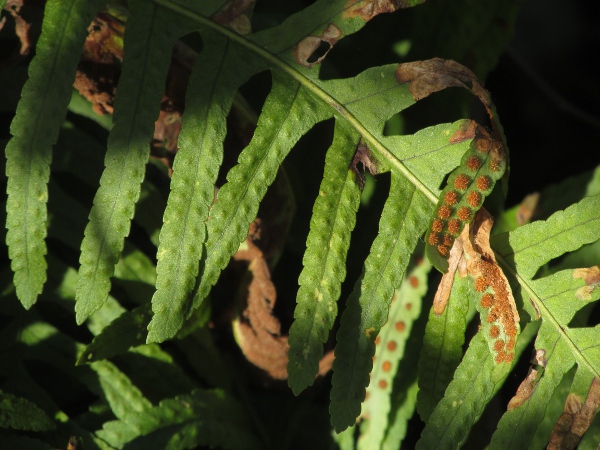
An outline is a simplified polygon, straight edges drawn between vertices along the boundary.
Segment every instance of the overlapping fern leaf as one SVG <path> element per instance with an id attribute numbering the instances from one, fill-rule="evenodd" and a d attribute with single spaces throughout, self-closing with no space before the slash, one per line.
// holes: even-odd
<path id="1" fill-rule="evenodd" d="M 185 325 L 193 314 L 204 314 L 210 290 L 242 243 L 268 189 L 294 145 L 319 122 L 334 121 L 334 137 L 326 156 L 323 177 L 314 205 L 289 339 L 288 384 L 296 395 L 313 383 L 338 311 L 350 243 L 360 201 L 360 164 L 374 174 L 390 172 L 390 188 L 369 253 L 345 305 L 337 335 L 329 412 L 336 432 L 353 426 L 362 409 L 365 417 L 359 447 L 399 445 L 415 405 L 426 424 L 420 448 L 454 448 L 467 440 L 468 433 L 511 369 L 495 364 L 486 336 L 478 332 L 462 356 L 465 328 L 473 312 L 466 300 L 475 292 L 470 284 L 457 281 L 445 313 L 415 327 L 425 336 L 409 349 L 407 336 L 421 309 L 407 307 L 423 299 L 428 262 L 417 266 L 409 277 L 404 276 L 431 218 L 446 175 L 457 166 L 473 140 L 467 120 L 435 125 L 401 137 L 384 135 L 386 121 L 430 93 L 451 86 L 471 87 L 489 109 L 474 76 L 456 64 L 415 84 L 398 75 L 398 64 L 369 68 L 352 78 L 321 80 L 319 46 L 333 47 L 344 37 L 358 31 L 377 14 L 420 4 L 421 0 L 398 2 L 320 0 L 274 27 L 252 34 L 243 26 L 247 10 L 225 0 L 130 0 L 123 61 L 103 169 L 96 152 L 81 160 L 69 152 L 58 152 L 52 171 L 64 169 L 96 192 L 89 212 L 59 187 L 52 187 L 54 197 L 69 214 L 55 214 L 48 225 L 46 208 L 53 147 L 63 123 L 79 58 L 90 20 L 107 2 L 80 0 L 47 0 L 42 32 L 11 130 L 13 137 L 7 145 L 7 239 L 16 292 L 3 285 L 11 337 L 21 316 L 14 309 L 17 298 L 25 308 L 32 308 L 46 283 L 62 308 L 74 308 L 78 325 L 85 322 L 95 338 L 87 348 L 36 316 L 28 316 L 16 341 L 36 358 L 62 373 L 70 357 L 91 366 L 66 374 L 102 399 L 88 419 L 102 428 L 82 430 L 86 417 L 76 421 L 66 416 L 34 381 L 24 380 L 30 394 L 4 396 L 17 413 L 8 427 L 22 430 L 21 414 L 32 417 L 28 431 L 50 431 L 58 425 L 60 432 L 87 436 L 91 448 L 145 448 L 150 444 L 181 449 L 210 444 L 231 448 L 261 448 L 265 443 L 238 399 L 231 394 L 232 377 L 202 373 L 215 389 L 198 388 L 156 343 L 188 335 Z M 538 376 L 523 386 L 529 389 L 501 419 L 490 447 L 505 448 L 542 436 L 545 407 L 564 376 L 577 366 L 571 394 L 581 403 L 600 372 L 597 329 L 571 326 L 576 313 L 598 297 L 598 268 L 570 269 L 534 278 L 546 262 L 600 239 L 600 198 L 596 193 L 547 219 L 492 238 L 491 245 L 521 304 L 533 320 L 525 326 L 515 352 L 518 357 L 537 332 Z M 125 239 L 144 196 L 157 197 L 145 180 L 149 151 L 174 44 L 193 32 L 203 41 L 188 84 L 181 132 L 162 224 L 144 221 L 150 236 L 160 231 L 156 266 Z M 240 87 L 257 74 L 267 71 L 272 83 L 252 136 L 217 193 L 215 188 L 223 160 L 228 116 Z M 128 351 L 171 384 L 152 402 L 142 391 L 127 373 L 106 360 Z M 79 253 L 79 272 L 53 254 L 46 258 L 46 236 Z M 379 351 L 370 400 L 363 407 L 378 342 L 386 347 Z M 21 357 L 6 378 L 14 380 L 27 371 Z M 211 368 L 219 374 L 227 373 L 224 362 L 215 357 Z M 392 308 L 394 322 L 386 324 L 395 292 L 404 296 Z M 115 289 L 133 307 L 126 311 L 113 296 Z M 181 350 L 196 370 L 192 349 Z M 67 357 L 57 350 L 60 345 L 70 349 Z M 418 383 L 416 359 L 421 347 Z M 71 157 L 80 163 L 78 174 Z M 29 402 L 38 393 L 40 403 Z"/>

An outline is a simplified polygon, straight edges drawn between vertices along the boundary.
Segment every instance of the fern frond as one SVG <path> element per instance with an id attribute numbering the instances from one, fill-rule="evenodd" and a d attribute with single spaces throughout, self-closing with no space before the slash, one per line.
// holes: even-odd
<path id="1" fill-rule="evenodd" d="M 451 449 L 458 448 L 475 421 L 481 414 L 484 407 L 491 398 L 497 385 L 501 380 L 494 381 L 492 376 L 494 368 L 493 354 L 489 351 L 487 343 L 482 333 L 478 333 L 471 341 L 464 358 L 454 374 L 454 378 L 448 387 L 444 397 L 433 411 L 417 445 L 416 449 Z M 495 366 L 502 367 L 504 377 L 507 373 L 505 366 Z"/>
<path id="2" fill-rule="evenodd" d="M 597 346 L 600 336 L 598 328 L 574 328 L 569 325 L 576 313 L 587 304 L 600 299 L 600 293 L 595 287 L 594 281 L 598 270 L 597 266 L 587 269 L 565 270 L 537 279 L 531 280 L 542 265 L 566 252 L 575 250 L 586 244 L 600 239 L 600 194 L 584 199 L 564 210 L 554 214 L 545 221 L 534 222 L 507 234 L 499 235 L 494 239 L 500 255 L 499 259 L 521 284 L 524 304 L 530 307 L 530 313 L 534 318 L 541 317 L 542 322 L 535 346 L 540 355 L 539 379 L 532 381 L 534 389 L 502 417 L 492 441 L 492 448 L 502 448 L 517 442 L 521 445 L 531 440 L 538 424 L 543 420 L 548 402 L 567 371 L 577 364 L 576 378 L 580 379 L 582 370 L 589 380 L 600 375 L 600 353 Z"/>
<path id="3" fill-rule="evenodd" d="M 211 210 L 207 225 L 208 235 L 206 246 L 206 258 L 203 266 L 202 277 L 195 300 L 196 306 L 204 299 L 219 275 L 246 236 L 250 222 L 256 217 L 259 204 L 276 175 L 278 168 L 295 143 L 316 123 L 326 119 L 331 113 L 300 84 L 291 82 L 278 73 L 274 73 L 272 90 L 266 100 L 253 138 L 250 144 L 240 155 L 238 165 L 231 169 L 227 176 L 227 183 L 218 191 L 218 199 Z"/>
<path id="4" fill-rule="evenodd" d="M 442 314 L 437 316 L 431 308 L 425 331 L 419 364 L 419 391 L 417 399 L 417 409 L 422 420 L 426 423 L 438 402 L 443 398 L 445 390 L 452 379 L 453 373 L 463 357 L 464 336 L 468 320 L 473 317 L 474 309 L 470 305 L 474 303 L 469 280 L 465 278 L 455 277 L 449 302 Z"/>
<path id="5" fill-rule="evenodd" d="M 307 239 L 307 248 L 303 258 L 304 268 L 299 278 L 299 288 L 297 296 L 297 304 L 294 316 L 295 320 L 290 330 L 289 344 L 288 383 L 296 395 L 306 387 L 312 385 L 318 371 L 318 363 L 323 354 L 323 344 L 327 339 L 337 313 L 337 302 L 346 273 L 345 269 L 347 252 L 350 242 L 350 236 L 356 221 L 355 215 L 360 202 L 360 191 L 350 164 L 358 138 L 352 131 L 344 128 L 341 122 L 337 122 L 333 142 L 327 153 L 323 178 L 313 210 L 311 221 L 311 230 Z"/>
<path id="6" fill-rule="evenodd" d="M 358 450 L 381 448 L 385 437 L 388 442 L 397 441 L 396 449 L 404 437 L 402 431 L 406 432 L 406 422 L 414 410 L 414 402 L 406 402 L 406 395 L 416 395 L 417 389 L 416 382 L 409 383 L 411 373 L 416 376 L 415 368 L 406 366 L 412 363 L 411 356 L 416 361 L 417 353 L 414 348 L 410 348 L 408 342 L 414 323 L 420 316 L 423 297 L 427 291 L 427 276 L 431 268 L 429 261 L 421 260 L 404 278 L 400 287 L 393 295 L 387 323 L 383 326 L 376 340 L 376 350 L 371 378 L 361 414 L 365 419 L 361 424 L 361 435 L 358 441 Z M 395 380 L 402 380 L 407 386 L 406 392 L 399 393 Z M 403 401 L 399 405 L 392 400 L 399 396 Z M 391 426 L 396 427 L 392 435 L 386 432 Z M 403 413 L 396 410 L 403 407 Z M 390 423 L 392 416 L 394 421 L 392 426 Z M 397 373 L 402 375 L 396 379 Z M 403 427 L 401 418 L 405 420 Z"/>
<path id="7" fill-rule="evenodd" d="M 148 342 L 159 342 L 171 337 L 179 330 L 191 307 L 189 298 L 195 284 L 206 236 L 206 221 L 209 209 L 215 197 L 215 183 L 222 160 L 222 145 L 226 132 L 226 116 L 231 106 L 236 87 L 244 80 L 231 63 L 237 59 L 228 55 L 228 44 L 226 40 L 208 33 L 203 35 L 206 51 L 201 53 L 190 78 L 186 103 L 186 109 L 178 142 L 179 150 L 174 163 L 170 195 L 164 215 L 164 223 L 161 230 L 157 269 L 157 290 L 152 300 L 154 315 L 148 329 Z"/>
<path id="8" fill-rule="evenodd" d="M 585 244 L 597 241 L 600 237 L 600 194 L 588 197 L 562 211 L 555 213 L 545 221 L 537 221 L 511 232 L 494 236 L 490 241 L 494 249 L 498 253 L 523 277 L 532 278 L 540 267 L 551 260 L 567 252 L 573 251 Z"/>
<path id="9" fill-rule="evenodd" d="M 24 87 L 11 128 L 12 138 L 6 146 L 6 173 L 8 178 L 7 193 L 7 241 L 17 295 L 26 310 L 33 305 L 41 292 L 46 279 L 45 243 L 47 214 L 46 205 L 48 199 L 47 184 L 50 172 L 49 168 L 52 157 L 52 148 L 58 137 L 58 132 L 66 114 L 76 70 L 87 32 L 87 27 L 103 2 L 99 0 L 74 0 L 64 1 L 47 1 L 42 31 L 37 46 L 36 55 L 29 67 L 29 78 Z"/>
<path id="10" fill-rule="evenodd" d="M 381 217 L 379 233 L 366 260 L 363 275 L 356 283 L 354 290 L 348 299 L 337 336 L 337 343 L 334 360 L 330 410 L 333 426 L 338 432 L 353 424 L 360 411 L 361 404 L 365 397 L 365 390 L 369 383 L 369 377 L 373 364 L 372 358 L 375 353 L 375 340 L 381 328 L 387 320 L 389 304 L 394 291 L 399 285 L 406 269 L 410 257 L 423 231 L 433 206 L 425 196 L 405 179 L 392 173 L 392 186 Z"/>
<path id="11" fill-rule="evenodd" d="M 190 394 L 164 400 L 158 405 L 138 414 L 129 415 L 126 420 L 107 422 L 97 434 L 117 449 L 127 444 L 127 448 L 137 449 L 158 448 L 186 449 L 201 446 L 222 447 L 232 449 L 257 449 L 262 448 L 241 405 L 222 390 L 195 390 Z"/>
<path id="12" fill-rule="evenodd" d="M 154 123 L 157 117 L 173 45 L 178 37 L 189 29 L 186 22 L 153 4 L 139 0 L 130 3 L 131 15 L 124 38 L 124 59 L 120 84 L 115 102 L 114 126 L 109 136 L 104 172 L 100 181 L 100 186 L 96 194 L 81 249 L 79 277 L 76 300 L 76 320 L 80 325 L 106 301 L 110 288 L 110 280 L 122 249 L 125 236 L 129 233 L 130 226 L 149 155 L 149 143 L 153 135 Z"/>

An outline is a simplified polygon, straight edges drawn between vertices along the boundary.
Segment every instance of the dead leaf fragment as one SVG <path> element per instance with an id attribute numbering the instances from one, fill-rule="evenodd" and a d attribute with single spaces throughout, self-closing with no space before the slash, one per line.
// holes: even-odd
<path id="1" fill-rule="evenodd" d="M 534 192 L 534 193 L 527 195 L 523 200 L 519 206 L 516 215 L 516 220 L 517 224 L 522 225 L 529 223 L 531 219 L 534 214 L 539 203 L 540 197 L 540 192 Z"/>
<path id="2" fill-rule="evenodd" d="M 230 0 L 221 10 L 212 16 L 212 20 L 222 25 L 229 27 L 241 35 L 245 35 L 251 33 L 251 16 L 255 2 L 255 0 Z"/>
<path id="3" fill-rule="evenodd" d="M 436 315 L 442 315 L 448 302 L 451 292 L 456 271 L 459 269 L 459 264 L 463 259 L 463 239 L 468 239 L 469 229 L 467 225 L 460 236 L 456 238 L 449 255 L 448 266 L 448 271 L 443 275 L 435 295 L 433 302 L 433 310 Z M 467 276 L 463 272 L 460 277 Z"/>
<path id="4" fill-rule="evenodd" d="M 586 431 L 592 422 L 600 404 L 600 383 L 598 379 L 594 378 L 591 385 L 584 403 L 582 404 L 579 396 L 573 393 L 569 394 L 565 403 L 564 411 L 556 423 L 549 440 L 548 450 L 568 450 L 575 449 Z"/>
<path id="5" fill-rule="evenodd" d="M 591 299 L 592 294 L 595 289 L 600 287 L 600 266 L 593 266 L 589 268 L 582 268 L 573 270 L 573 278 L 579 279 L 583 279 L 586 284 L 587 285 L 580 288 L 576 291 L 576 297 L 581 300 L 587 300 Z"/>
<path id="6" fill-rule="evenodd" d="M 311 67 L 315 64 L 320 64 L 333 47 L 342 36 L 342 30 L 333 24 L 329 24 L 319 36 L 307 36 L 298 43 L 295 48 L 294 53 L 296 61 L 300 64 L 307 67 Z M 310 62 L 309 61 L 315 51 L 318 49 L 322 42 L 328 43 L 329 47 L 325 53 L 320 56 L 315 60 Z"/>
<path id="7" fill-rule="evenodd" d="M 359 17 L 365 21 L 368 21 L 377 15 L 383 13 L 390 13 L 402 8 L 406 8 L 414 5 L 418 3 L 421 3 L 426 0 L 418 1 L 419 2 L 404 0 L 363 0 L 359 1 L 353 0 L 348 0 L 344 6 L 344 12 L 342 16 L 345 19 Z"/>
<path id="8" fill-rule="evenodd" d="M 15 22 L 15 32 L 21 43 L 20 52 L 21 56 L 27 55 L 35 44 L 40 33 L 45 1 L 39 0 L 7 0 L 4 9 L 11 15 Z M 7 17 L 0 20 L 0 30 L 2 29 Z"/>
<path id="9" fill-rule="evenodd" d="M 450 87 L 462 87 L 469 90 L 480 99 L 486 108 L 490 117 L 493 115 L 491 109 L 491 100 L 489 94 L 483 87 L 473 72 L 455 61 L 438 58 L 434 58 L 429 60 L 412 62 L 400 64 L 396 70 L 396 79 L 400 84 L 409 83 L 409 89 L 413 97 L 417 101 L 427 97 L 431 94 Z"/>
<path id="10" fill-rule="evenodd" d="M 537 384 L 540 371 L 534 368 L 530 368 L 528 373 L 526 377 L 519 386 L 516 393 L 509 402 L 507 407 L 508 411 L 510 411 L 524 404 L 531 396 L 535 390 Z"/>
<path id="11" fill-rule="evenodd" d="M 276 299 L 275 287 L 271 281 L 268 267 L 264 258 L 254 258 L 250 264 L 249 268 L 252 278 L 247 287 L 247 305 L 243 312 L 233 323 L 234 331 L 239 345 L 246 358 L 253 364 L 263 370 L 273 379 L 282 380 L 287 378 L 288 346 L 287 337 L 280 335 L 280 324 L 278 320 L 273 314 L 273 309 Z"/>
<path id="12" fill-rule="evenodd" d="M 376 175 L 378 172 L 376 164 L 370 151 L 366 145 L 362 142 L 358 144 L 353 160 L 351 164 L 351 168 L 357 178 L 358 184 L 361 190 L 364 188 L 365 181 L 364 170 L 368 170 L 372 175 Z M 358 164 L 362 164 L 363 168 L 362 172 L 359 168 L 358 168 Z"/>

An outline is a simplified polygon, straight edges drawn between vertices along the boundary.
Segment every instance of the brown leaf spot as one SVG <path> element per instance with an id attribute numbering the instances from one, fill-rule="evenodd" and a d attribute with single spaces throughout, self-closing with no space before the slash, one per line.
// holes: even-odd
<path id="1" fill-rule="evenodd" d="M 399 321 L 395 323 L 395 327 L 396 331 L 401 332 L 405 331 L 406 327 L 405 323 L 403 321 Z"/>
<path id="2" fill-rule="evenodd" d="M 454 181 L 454 186 L 457 190 L 461 191 L 465 191 L 468 187 L 471 181 L 469 177 L 468 176 L 463 174 L 459 174 Z"/>
<path id="3" fill-rule="evenodd" d="M 379 380 L 378 385 L 381 389 L 386 389 L 388 385 L 387 381 L 382 379 L 383 380 Z"/>
<path id="4" fill-rule="evenodd" d="M 231 28 L 239 34 L 244 35 L 251 33 L 251 26 L 250 17 L 255 0 L 229 0 L 221 10 L 212 16 L 212 20 L 220 24 Z"/>
<path id="5" fill-rule="evenodd" d="M 419 279 L 415 276 L 413 275 L 409 277 L 409 283 L 411 287 L 416 289 L 419 285 Z"/>
<path id="6" fill-rule="evenodd" d="M 308 36 L 301 40 L 296 46 L 294 50 L 295 59 L 300 64 L 307 67 L 311 67 L 315 64 L 319 64 L 342 36 L 342 30 L 333 24 L 329 24 L 319 36 Z M 318 49 L 322 42 L 329 44 L 329 47 L 326 52 L 310 63 L 309 60 L 315 51 Z"/>
<path id="7" fill-rule="evenodd" d="M 457 131 L 453 134 L 449 140 L 450 143 L 453 144 L 459 143 L 464 141 L 473 139 L 475 136 L 475 129 L 480 126 L 474 121 L 472 120 L 462 124 Z"/>
<path id="8" fill-rule="evenodd" d="M 494 300 L 493 294 L 487 293 L 482 296 L 482 297 L 480 301 L 482 307 L 487 309 L 491 307 L 492 307 Z"/>
<path id="9" fill-rule="evenodd" d="M 546 353 L 545 349 L 538 349 L 532 357 L 531 361 L 529 361 L 533 364 L 539 365 L 543 368 L 545 368 L 547 364 Z"/>
<path id="10" fill-rule="evenodd" d="M 397 343 L 394 341 L 392 340 L 387 343 L 387 349 L 390 351 L 395 351 L 397 347 Z"/>
<path id="11" fill-rule="evenodd" d="M 458 201 L 458 195 L 456 191 L 449 191 L 445 194 L 444 198 L 444 202 L 448 205 L 452 206 L 455 205 Z"/>
<path id="12" fill-rule="evenodd" d="M 592 294 L 595 289 L 600 287 L 600 266 L 593 266 L 589 268 L 582 268 L 573 270 L 573 278 L 578 279 L 583 279 L 586 284 L 587 285 L 580 288 L 576 291 L 576 298 L 583 300 L 590 300 Z"/>
<path id="13" fill-rule="evenodd" d="M 452 213 L 452 209 L 448 206 L 446 205 L 442 205 L 438 210 L 437 216 L 441 219 L 448 219 Z"/>
<path id="14" fill-rule="evenodd" d="M 405 305 L 405 309 L 409 311 L 412 309 L 412 304 L 410 303 L 406 303 Z"/>
<path id="15" fill-rule="evenodd" d="M 457 216 L 461 221 L 466 222 L 470 221 L 471 219 L 471 211 L 469 208 L 465 207 L 461 207 L 457 212 Z"/>
<path id="16" fill-rule="evenodd" d="M 477 171 L 481 166 L 481 160 L 476 156 L 472 156 L 466 159 L 466 166 L 469 170 L 473 171 Z"/>
<path id="17" fill-rule="evenodd" d="M 382 369 L 384 372 L 388 372 L 390 371 L 392 367 L 392 363 L 389 361 L 384 361 L 382 365 Z"/>
<path id="18" fill-rule="evenodd" d="M 477 191 L 473 191 L 468 194 L 467 199 L 468 204 L 473 208 L 477 208 L 480 205 L 482 198 L 481 194 Z"/>

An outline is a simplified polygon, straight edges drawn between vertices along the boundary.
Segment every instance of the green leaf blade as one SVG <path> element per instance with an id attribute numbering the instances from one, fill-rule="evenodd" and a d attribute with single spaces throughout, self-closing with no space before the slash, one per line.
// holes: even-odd
<path id="1" fill-rule="evenodd" d="M 25 398 L 19 397 L 0 390 L 0 428 L 7 428 L 16 430 L 41 431 L 46 431 L 56 429 L 56 424 L 46 414 L 46 413 L 35 404 Z"/>
<path id="2" fill-rule="evenodd" d="M 7 241 L 17 294 L 23 306 L 28 310 L 36 301 L 46 280 L 46 232 L 49 168 L 52 157 L 52 146 L 56 143 L 60 126 L 65 117 L 79 57 L 87 34 L 86 28 L 103 1 L 72 0 L 68 1 L 49 1 L 46 6 L 42 32 L 37 45 L 36 56 L 29 66 L 29 79 L 25 84 L 15 117 L 11 125 L 12 138 L 6 147 L 6 172 L 8 179 L 7 194 Z"/>
<path id="3" fill-rule="evenodd" d="M 419 388 L 417 409 L 422 420 L 427 423 L 431 414 L 440 400 L 443 398 L 445 390 L 451 381 L 455 370 L 463 356 L 463 346 L 471 297 L 470 281 L 459 277 L 455 277 L 451 294 L 443 314 L 437 316 L 431 308 L 425 331 L 423 346 L 419 361 Z"/>
<path id="4" fill-rule="evenodd" d="M 259 204 L 276 175 L 278 167 L 291 149 L 292 145 L 316 123 L 328 118 L 332 114 L 297 83 L 280 80 L 280 75 L 274 74 L 273 88 L 266 101 L 252 141 L 240 155 L 238 164 L 231 169 L 227 177 L 227 182 L 219 191 L 217 201 L 211 210 L 207 225 L 208 237 L 202 276 L 194 301 L 194 307 L 198 307 L 217 280 L 221 271 L 246 237 L 250 223 L 256 216 Z"/>
<path id="5" fill-rule="evenodd" d="M 297 296 L 297 304 L 294 315 L 295 320 L 290 330 L 289 344 L 288 383 L 296 395 L 313 383 L 318 371 L 318 363 L 323 354 L 323 344 L 327 339 L 337 313 L 337 302 L 346 273 L 345 269 L 346 257 L 350 242 L 350 236 L 356 222 L 356 213 L 360 200 L 360 191 L 353 171 L 347 168 L 352 159 L 358 138 L 355 134 L 338 124 L 332 145 L 327 153 L 324 174 L 317 199 L 314 205 L 310 231 L 307 240 L 307 248 L 303 258 L 304 268 L 299 278 L 299 288 Z"/>
<path id="6" fill-rule="evenodd" d="M 382 328 L 376 340 L 376 349 L 374 367 L 371 373 L 371 381 L 367 390 L 367 396 L 362 406 L 362 415 L 365 419 L 361 424 L 361 435 L 358 442 L 358 450 L 366 450 L 374 448 L 382 448 L 384 439 L 388 440 L 388 445 L 395 440 L 400 444 L 406 432 L 407 413 L 414 411 L 415 402 L 406 402 L 406 396 L 411 395 L 415 401 L 417 390 L 413 357 L 416 361 L 417 352 L 411 351 L 409 341 L 414 323 L 421 314 L 421 304 L 427 289 L 427 275 L 432 267 L 427 260 L 422 259 L 405 276 L 400 287 L 395 292 L 391 303 L 388 321 Z M 406 384 L 404 395 L 400 394 L 398 387 L 400 379 Z M 392 435 L 386 436 L 388 427 L 395 427 Z M 397 398 L 404 400 L 398 403 Z M 412 379 L 413 383 L 408 382 Z"/>
<path id="7" fill-rule="evenodd" d="M 533 438 L 538 425 L 543 419 L 546 412 L 547 405 L 551 398 L 552 394 L 561 381 L 564 374 L 572 367 L 575 362 L 574 358 L 569 356 L 569 351 L 566 344 L 547 322 L 543 322 L 539 332 L 535 347 L 537 351 L 542 350 L 548 363 L 535 386 L 533 393 L 523 404 L 505 413 L 499 423 L 490 445 L 490 449 L 501 449 L 519 447 L 526 447 Z"/>
<path id="8" fill-rule="evenodd" d="M 527 278 L 532 278 L 540 267 L 549 261 L 567 252 L 573 251 L 588 243 L 594 242 L 600 239 L 600 195 L 594 195 L 586 198 L 562 211 L 557 212 L 544 221 L 538 221 L 517 229 L 510 233 L 506 233 L 495 236 L 490 240 L 492 247 L 512 266 L 523 276 Z"/>
<path id="9" fill-rule="evenodd" d="M 154 315 L 149 325 L 148 342 L 161 342 L 174 336 L 181 328 L 190 310 L 190 298 L 195 284 L 206 236 L 206 221 L 210 207 L 215 197 L 215 184 L 223 156 L 223 142 L 226 132 L 226 117 L 232 102 L 238 80 L 232 75 L 237 73 L 230 65 L 233 59 L 227 53 L 227 41 L 207 35 L 204 42 L 210 50 L 202 53 L 191 75 L 179 143 L 179 150 L 174 162 L 171 183 L 171 191 L 164 215 L 164 223 L 161 230 L 157 269 L 157 290 L 152 300 Z"/>
<path id="10" fill-rule="evenodd" d="M 389 304 L 394 291 L 399 285 L 406 269 L 411 253 L 426 225 L 426 221 L 432 209 L 432 204 L 407 180 L 400 175 L 393 176 L 390 193 L 382 214 L 379 233 L 372 246 L 369 256 L 365 262 L 365 268 L 363 276 L 356 284 L 353 292 L 348 299 L 338 334 L 334 361 L 330 409 L 332 425 L 338 432 L 353 424 L 360 411 L 361 403 L 364 399 L 373 363 L 372 358 L 375 353 L 375 338 L 387 320 Z"/>
<path id="11" fill-rule="evenodd" d="M 417 450 L 444 449 L 456 449 L 466 437 L 469 431 L 493 395 L 496 387 L 508 373 L 506 366 L 499 366 L 503 372 L 494 374 L 494 366 L 493 355 L 489 350 L 486 340 L 482 333 L 478 333 L 471 341 L 462 362 L 454 373 L 454 378 L 446 390 L 444 397 L 433 411 L 417 445 Z"/>
<path id="12" fill-rule="evenodd" d="M 123 248 L 125 236 L 129 234 L 130 224 L 140 192 L 149 155 L 149 143 L 154 133 L 154 123 L 158 114 L 173 44 L 179 33 L 184 32 L 181 28 L 174 30 L 173 22 L 176 18 L 154 5 L 149 5 L 145 2 L 131 2 L 132 18 L 128 23 L 125 38 L 125 50 L 122 77 L 115 103 L 114 126 L 109 136 L 104 172 L 101 178 L 81 247 L 80 266 L 75 309 L 77 323 L 81 324 L 107 300 L 111 285 L 110 278 Z"/>

